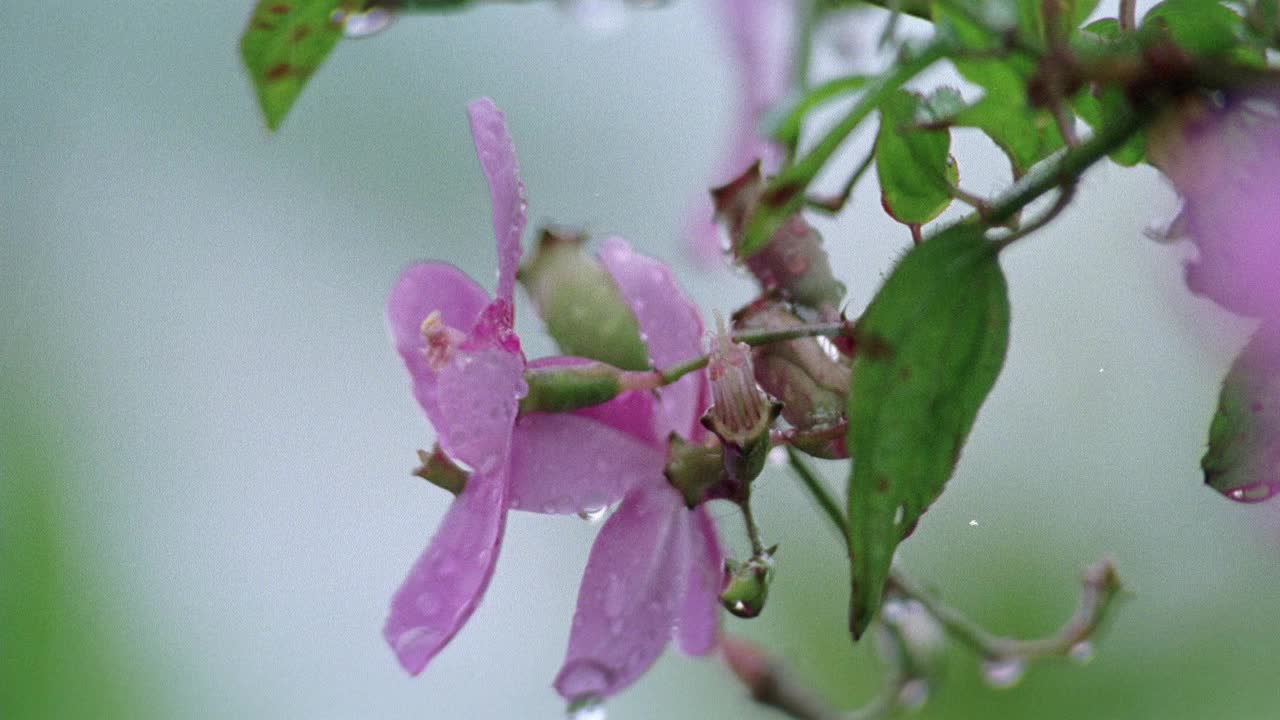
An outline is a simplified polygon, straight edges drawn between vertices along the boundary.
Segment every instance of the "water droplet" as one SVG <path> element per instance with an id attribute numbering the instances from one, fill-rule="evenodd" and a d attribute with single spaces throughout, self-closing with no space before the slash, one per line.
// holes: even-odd
<path id="1" fill-rule="evenodd" d="M 990 686 L 997 689 L 1005 689 L 1013 687 L 1021 680 L 1026 671 L 1026 665 L 1022 660 L 1014 658 L 1010 659 L 987 660 L 982 663 L 981 670 L 984 681 Z"/>
<path id="2" fill-rule="evenodd" d="M 394 14 L 389 9 L 375 6 L 363 12 L 348 13 L 341 9 L 335 10 L 331 16 L 331 21 L 342 24 L 343 34 L 346 38 L 355 39 L 365 38 L 378 34 L 391 25 L 395 18 Z"/>
<path id="3" fill-rule="evenodd" d="M 788 459 L 786 451 L 782 446 L 771 448 L 768 454 L 767 459 L 768 463 L 775 466 L 780 466 L 786 464 Z"/>
<path id="4" fill-rule="evenodd" d="M 893 522 L 894 525 L 898 525 L 902 523 L 904 519 L 905 513 L 904 506 L 900 505 L 895 510 Z"/>
<path id="5" fill-rule="evenodd" d="M 975 519 L 971 519 L 968 524 L 972 527 L 977 527 L 979 526 L 979 522 Z"/>
<path id="6" fill-rule="evenodd" d="M 1224 491 L 1225 496 L 1234 501 L 1244 503 L 1255 503 L 1264 501 L 1274 496 L 1280 489 L 1280 483 L 1274 484 L 1263 482 L 1255 482 Z"/>
<path id="7" fill-rule="evenodd" d="M 1075 663 L 1083 665 L 1091 662 L 1095 654 L 1094 646 L 1087 639 L 1073 644 L 1068 651 L 1068 658 Z"/>
<path id="8" fill-rule="evenodd" d="M 607 716 L 605 707 L 601 701 L 593 697 L 587 699 L 576 701 L 570 705 L 567 716 L 569 720 L 606 720 Z"/>
<path id="9" fill-rule="evenodd" d="M 595 508 L 589 508 L 577 513 L 578 517 L 591 524 L 599 524 L 608 514 L 610 509 L 607 505 Z"/>
<path id="10" fill-rule="evenodd" d="M 897 700 L 899 706 L 908 711 L 917 711 L 926 704 L 929 694 L 929 684 L 923 679 L 917 678 L 904 683 L 899 692 Z"/>
<path id="11" fill-rule="evenodd" d="M 746 611 L 746 606 L 743 601 L 739 600 L 734 603 L 732 607 L 732 611 L 736 614 L 742 613 Z"/>

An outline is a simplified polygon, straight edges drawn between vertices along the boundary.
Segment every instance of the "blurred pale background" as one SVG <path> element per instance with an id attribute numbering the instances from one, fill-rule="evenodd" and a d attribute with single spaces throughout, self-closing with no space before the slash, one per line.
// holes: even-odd
<path id="1" fill-rule="evenodd" d="M 0 33 L 0 489 L 1 715 L 25 717 L 358 718 L 558 717 L 563 707 L 549 686 L 564 650 L 577 584 L 596 527 L 574 519 L 513 514 L 495 582 L 469 625 L 419 679 L 402 674 L 378 633 L 389 597 L 445 510 L 446 496 L 407 475 L 430 436 L 383 329 L 382 300 L 401 266 L 421 257 L 447 258 L 489 284 L 494 261 L 486 198 L 465 125 L 464 102 L 487 93 L 507 112 L 531 195 L 531 216 L 624 235 L 649 252 L 677 258 L 683 215 L 720 160 L 734 104 L 733 76 L 708 7 L 693 1 L 633 15 L 618 33 L 601 38 L 546 4 L 404 19 L 383 36 L 338 47 L 275 138 L 264 133 L 234 47 L 251 2 L 70 4 L 8 0 Z M 957 652 L 921 718 L 1277 718 L 1280 566 L 1275 508 L 1235 506 L 1203 488 L 1197 467 L 1219 379 L 1248 328 L 1180 289 L 1180 250 L 1152 244 L 1140 231 L 1171 213 L 1175 200 L 1153 172 L 1106 167 L 1089 174 L 1076 205 L 1058 225 L 1007 254 L 1015 320 L 1010 358 L 948 491 L 904 549 L 905 564 L 997 631 L 1031 634 L 1052 630 L 1074 605 L 1078 569 L 1110 551 L 1133 592 L 1087 667 L 1045 663 L 1009 692 L 985 689 L 971 659 Z M 781 543 L 779 573 L 764 617 L 725 625 L 769 644 L 823 691 L 851 707 L 872 695 L 878 677 L 867 647 L 851 648 L 844 633 L 846 572 L 837 546 L 788 475 L 776 471 L 760 481 L 760 517 L 769 540 Z M 611 718 L 763 717 L 718 664 L 669 655 L 609 709 Z M 881 214 L 872 182 L 865 184 L 840 222 L 822 225 L 855 309 L 865 303 L 908 236 Z M 743 277 L 681 265 L 680 276 L 705 309 L 727 311 L 751 293 Z M 963 134 L 956 149 L 966 188 L 987 194 L 1007 181 L 1007 165 L 984 143 Z M 518 317 L 530 356 L 552 352 L 528 306 Z M 722 509 L 724 537 L 741 549 L 739 518 Z"/>

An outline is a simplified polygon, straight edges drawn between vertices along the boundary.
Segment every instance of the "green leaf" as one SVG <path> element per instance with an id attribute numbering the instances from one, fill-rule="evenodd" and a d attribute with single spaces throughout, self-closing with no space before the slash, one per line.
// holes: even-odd
<path id="1" fill-rule="evenodd" d="M 895 547 L 914 529 L 916 522 L 940 494 L 955 465 L 977 413 L 1003 365 L 1008 340 L 1009 310 L 1006 285 L 995 247 L 977 228 L 965 225 L 949 229 L 913 249 L 900 261 L 859 322 L 848 409 L 849 427 L 846 442 L 854 461 L 848 487 L 848 541 L 852 567 L 851 630 L 860 636 L 878 611 Z"/>
<path id="2" fill-rule="evenodd" d="M 1232 51 L 1239 43 L 1244 31 L 1242 17 L 1216 0 L 1167 0 L 1152 8 L 1141 22 L 1144 29 L 1157 23 L 1163 24 L 1176 44 L 1193 55 L 1216 55 Z"/>
<path id="3" fill-rule="evenodd" d="M 860 75 L 850 75 L 836 78 L 809 89 L 800 97 L 785 103 L 776 114 L 772 112 L 767 114 L 763 122 L 764 134 L 785 145 L 794 145 L 798 142 L 805 120 L 813 110 L 834 100 L 864 88 L 872 78 Z"/>
<path id="4" fill-rule="evenodd" d="M 875 148 L 875 157 L 884 208 L 892 217 L 906 224 L 923 224 L 933 219 L 945 209 L 952 199 L 951 189 L 956 173 L 950 154 L 950 135 L 948 130 L 924 129 L 915 126 L 923 104 L 922 97 L 900 89 L 888 97 L 880 107 L 881 117 Z"/>
<path id="5" fill-rule="evenodd" d="M 1035 164 L 1065 145 L 1056 123 L 1047 112 L 1033 110 L 1024 104 L 1020 107 L 1012 107 L 995 96 L 986 96 L 953 117 L 953 125 L 976 128 L 987 135 L 1009 158 L 1015 178 L 1022 176 Z"/>
<path id="6" fill-rule="evenodd" d="M 1072 106 L 1076 113 L 1096 132 L 1131 115 L 1133 110 L 1123 90 L 1115 85 L 1107 85 L 1094 88 L 1084 88 L 1072 101 Z M 1124 47 L 1137 52 L 1132 36 L 1123 34 L 1116 19 L 1106 18 L 1091 23 L 1080 33 L 1078 46 L 1093 51 Z M 1123 166 L 1132 166 L 1144 161 L 1146 152 L 1146 141 L 1144 133 L 1139 132 L 1109 156 L 1113 161 Z"/>
<path id="7" fill-rule="evenodd" d="M 248 22 L 240 41 L 241 57 L 249 73 L 268 127 L 272 130 L 277 129 L 315 70 L 331 52 L 342 35 L 342 24 L 334 20 L 335 10 L 352 10 L 357 0 L 259 0 Z"/>
<path id="8" fill-rule="evenodd" d="M 1257 502 L 1269 498 L 1280 491 L 1280 337 L 1275 329 L 1262 326 L 1235 361 L 1224 381 L 1216 411 L 1210 426 L 1208 449 L 1201 462 L 1206 484 L 1231 499 L 1241 502 Z"/>

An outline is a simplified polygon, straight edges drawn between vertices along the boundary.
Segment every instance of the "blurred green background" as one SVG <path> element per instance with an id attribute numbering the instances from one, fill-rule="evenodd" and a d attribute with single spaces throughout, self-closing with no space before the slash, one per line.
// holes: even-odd
<path id="1" fill-rule="evenodd" d="M 732 122 L 734 78 L 710 7 L 693 1 L 631 15 L 621 31 L 600 37 L 546 4 L 404 19 L 381 37 L 339 45 L 275 138 L 266 136 L 234 49 L 250 4 L 56 3 L 8 0 L 0 33 L 0 689 L 0 716 L 18 718 L 556 718 L 564 707 L 549 687 L 564 650 L 577 584 L 596 527 L 573 519 L 513 515 L 496 580 L 470 624 L 419 679 L 405 678 L 379 635 L 388 599 L 444 512 L 447 498 L 407 474 L 431 437 L 382 325 L 382 301 L 401 266 L 420 257 L 446 258 L 491 284 L 494 260 L 486 199 L 462 112 L 466 100 L 487 93 L 507 112 L 530 191 L 532 220 L 582 224 L 598 235 L 619 232 L 650 253 L 680 259 L 679 232 L 694 194 L 711 181 Z M 1074 605 L 1080 567 L 1109 551 L 1132 591 L 1089 665 L 1042 664 L 1011 691 L 986 689 L 971 658 L 955 653 L 921 718 L 1280 718 L 1280 507 L 1233 505 L 1202 487 L 1197 465 L 1220 377 L 1249 328 L 1181 289 L 1181 249 L 1155 245 L 1140 231 L 1172 214 L 1175 198 L 1153 172 L 1105 167 L 1090 174 L 1062 222 L 1007 254 L 1014 315 L 1011 356 L 947 492 L 903 549 L 904 565 L 996 631 L 1034 635 L 1054 629 Z M 875 659 L 846 641 L 846 569 L 828 530 L 785 472 L 773 471 L 760 484 L 759 516 L 768 540 L 780 543 L 778 576 L 764 617 L 724 624 L 773 648 L 817 687 L 850 707 L 876 690 Z M 669 654 L 633 689 L 609 704 L 610 718 L 764 717 L 718 663 Z M 838 222 L 821 221 L 855 309 L 865 303 L 909 237 L 884 216 L 869 182 Z M 679 260 L 678 273 L 709 315 L 749 298 L 751 284 L 731 272 L 701 270 Z M 966 188 L 986 194 L 1008 182 L 1007 164 L 978 138 L 961 135 L 956 150 Z M 824 35 L 819 68 L 839 62 L 830 46 L 873 39 L 878 16 L 857 16 Z M 552 352 L 527 305 L 518 320 L 530 357 Z M 741 551 L 739 518 L 722 507 L 722 534 Z"/>

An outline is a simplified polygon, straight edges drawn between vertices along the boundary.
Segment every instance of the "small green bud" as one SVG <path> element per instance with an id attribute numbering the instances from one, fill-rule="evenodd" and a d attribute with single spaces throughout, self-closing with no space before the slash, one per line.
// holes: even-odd
<path id="1" fill-rule="evenodd" d="M 720 596 L 721 604 L 731 613 L 740 618 L 753 618 L 759 615 L 764 607 L 773 573 L 773 558 L 776 547 L 766 550 L 762 555 L 753 557 L 744 563 L 740 563 L 731 559 L 726 560 L 726 572 L 729 581 Z"/>
<path id="2" fill-rule="evenodd" d="M 707 500 L 725 497 L 727 484 L 720 447 L 688 442 L 673 432 L 668 439 L 668 453 L 664 474 L 670 484 L 682 494 L 687 507 L 693 508 Z"/>
<path id="3" fill-rule="evenodd" d="M 620 371 L 616 368 L 602 363 L 589 363 L 580 365 L 560 366 L 529 369 L 525 371 L 525 380 L 529 391 L 520 401 L 520 411 L 521 415 L 536 412 L 564 412 L 601 404 L 614 398 L 623 391 Z"/>
<path id="4" fill-rule="evenodd" d="M 551 336 L 564 353 L 601 361 L 626 370 L 649 370 L 649 356 L 641 338 L 638 322 L 609 275 L 597 260 L 583 251 L 584 234 L 544 228 L 533 255 L 521 266 L 517 277 L 532 299 Z"/>
<path id="5" fill-rule="evenodd" d="M 765 184 L 757 162 L 738 178 L 712 192 L 716 213 L 727 227 L 735 253 L 766 291 L 776 291 L 797 304 L 819 310 L 837 308 L 845 297 L 846 287 L 834 277 L 820 234 L 799 214 L 793 215 L 780 226 L 766 246 L 744 259 L 738 251 L 749 218 L 761 200 Z"/>
<path id="6" fill-rule="evenodd" d="M 436 444 L 430 454 L 420 448 L 417 452 L 421 466 L 414 470 L 413 474 L 426 480 L 436 486 L 445 489 L 457 497 L 464 489 L 469 476 L 468 472 L 453 462 Z"/>
<path id="7" fill-rule="evenodd" d="M 1257 332 L 1233 364 L 1223 383 L 1218 405 L 1210 427 L 1208 449 L 1201 462 L 1206 484 L 1236 502 L 1261 502 L 1280 492 L 1280 334 L 1264 325 Z"/>

